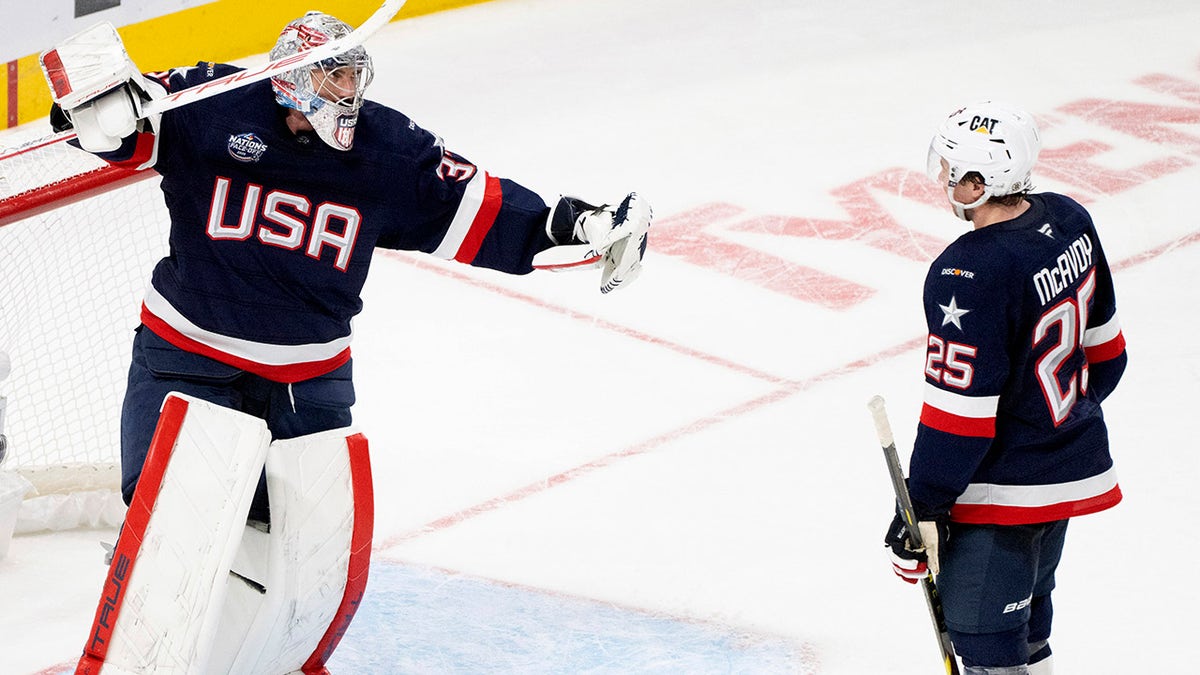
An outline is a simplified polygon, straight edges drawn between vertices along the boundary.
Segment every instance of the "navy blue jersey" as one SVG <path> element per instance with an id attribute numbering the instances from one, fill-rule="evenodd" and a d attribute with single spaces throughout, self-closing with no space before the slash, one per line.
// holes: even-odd
<path id="1" fill-rule="evenodd" d="M 444 147 L 440 139 L 395 110 L 367 101 L 358 114 L 354 147 L 348 152 L 331 149 L 312 132 L 293 134 L 284 122 L 287 111 L 276 103 L 269 81 L 259 82 L 164 113 L 157 134 L 138 134 L 105 159 L 127 165 L 152 166 L 162 175 L 162 188 L 171 220 L 169 255 L 157 264 L 143 305 L 142 322 L 171 343 L 277 381 L 294 382 L 328 372 L 348 361 L 352 318 L 362 309 L 360 295 L 375 247 L 410 250 L 515 274 L 529 273 L 533 255 L 553 244 L 544 231 L 549 208 L 538 195 L 512 181 L 492 176 Z M 152 76 L 172 92 L 238 71 L 229 65 L 203 63 Z"/>
<path id="2" fill-rule="evenodd" d="M 925 368 L 925 397 L 910 467 L 910 490 L 917 512 L 925 518 L 948 514 L 953 521 L 973 523 L 1026 524 L 1051 521 L 1101 510 L 1116 504 L 1121 498 L 1109 451 L 1107 432 L 1100 405 L 1117 384 L 1126 364 L 1124 341 L 1117 316 L 1111 273 L 1091 218 L 1081 205 L 1063 195 L 1044 193 L 1027 196 L 1031 208 L 1017 218 L 965 233 L 946 248 L 931 266 L 924 286 L 924 305 L 929 330 Z"/>

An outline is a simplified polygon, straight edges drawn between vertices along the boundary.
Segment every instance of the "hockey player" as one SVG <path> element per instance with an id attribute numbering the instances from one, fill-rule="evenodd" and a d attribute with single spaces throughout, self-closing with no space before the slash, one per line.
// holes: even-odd
<path id="1" fill-rule="evenodd" d="M 1071 198 L 1055 193 L 1031 193 L 1031 173 L 1041 146 L 1038 129 L 1030 114 L 1002 103 L 984 102 L 955 111 L 935 134 L 929 152 L 929 175 L 945 188 L 952 210 L 974 227 L 948 246 L 931 266 L 923 288 L 928 330 L 924 403 L 910 464 L 909 489 L 926 548 L 910 551 L 906 526 L 898 514 L 885 536 L 896 573 L 910 583 L 934 572 L 952 641 L 969 675 L 1013 675 L 1050 673 L 1051 592 L 1069 518 L 1108 509 L 1121 500 L 1100 405 L 1118 383 L 1126 364 L 1124 341 L 1117 317 L 1111 273 L 1096 230 L 1087 211 Z"/>
<path id="2" fill-rule="evenodd" d="M 536 268 L 603 268 L 601 291 L 607 292 L 633 281 L 640 269 L 652 212 L 643 198 L 630 193 L 616 207 L 594 206 L 567 196 L 550 205 L 519 183 L 490 175 L 396 110 L 363 98 L 373 76 L 372 60 L 361 45 L 333 58 L 144 119 L 140 111 L 144 101 L 209 82 L 239 70 L 233 66 L 207 62 L 146 76 L 132 66 L 111 27 L 63 46 L 43 61 L 58 102 L 51 116 L 61 129 L 72 124 L 82 147 L 115 164 L 157 170 L 170 217 L 170 253 L 156 265 L 141 310 L 121 419 L 123 495 L 127 504 L 134 497 L 166 394 L 176 392 L 264 419 L 272 439 L 295 439 L 349 426 L 355 397 L 351 377 L 351 320 L 362 308 L 360 295 L 375 247 L 417 251 L 510 274 L 525 274 Z M 285 26 L 269 56 L 284 59 L 352 32 L 347 24 L 322 12 L 311 12 Z M 95 71 L 126 73 L 123 84 L 79 102 L 70 96 Z M 248 519 L 269 524 L 272 514 L 264 484 L 256 490 Z M 80 51 L 86 67 L 72 67 Z"/>

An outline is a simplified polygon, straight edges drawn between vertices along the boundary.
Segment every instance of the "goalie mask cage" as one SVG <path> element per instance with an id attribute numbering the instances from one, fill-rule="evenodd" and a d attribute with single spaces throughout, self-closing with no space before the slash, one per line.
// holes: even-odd
<path id="1" fill-rule="evenodd" d="M 20 473 L 37 490 L 27 495 L 18 519 L 17 532 L 117 524 L 124 515 L 119 495 L 119 422 L 134 329 L 138 324 L 141 299 L 153 266 L 167 251 L 168 220 L 155 172 L 116 168 L 69 144 L 72 134 L 58 134 L 0 150 L 0 350 L 8 354 L 12 367 L 9 377 L 0 381 L 0 431 L 7 436 L 8 448 L 1 469 Z"/>

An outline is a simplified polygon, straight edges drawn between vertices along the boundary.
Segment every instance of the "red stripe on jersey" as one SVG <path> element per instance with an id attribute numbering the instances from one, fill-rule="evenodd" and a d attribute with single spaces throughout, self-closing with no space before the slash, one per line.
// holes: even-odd
<path id="1" fill-rule="evenodd" d="M 1085 347 L 1085 355 L 1089 363 L 1099 363 L 1119 357 L 1125 350 L 1125 341 L 1122 333 L 1118 333 L 1116 337 L 1104 343 L 1089 347 Z"/>
<path id="2" fill-rule="evenodd" d="M 140 320 L 157 335 L 182 350 L 198 354 L 260 376 L 275 382 L 286 383 L 294 383 L 320 376 L 334 370 L 348 362 L 351 355 L 349 346 L 333 357 L 324 360 L 281 365 L 264 364 L 226 353 L 187 337 L 148 310 L 143 303 Z"/>
<path id="3" fill-rule="evenodd" d="M 926 403 L 923 406 L 920 418 L 920 423 L 937 430 L 961 436 L 991 438 L 995 436 L 995 417 L 977 418 L 960 416 L 938 409 Z"/>
<path id="4" fill-rule="evenodd" d="M 484 195 L 478 211 L 454 259 L 462 263 L 471 263 L 476 256 L 486 236 L 494 224 L 503 202 L 503 196 L 500 180 L 490 175 L 485 175 L 486 182 Z"/>
<path id="5" fill-rule="evenodd" d="M 100 672 L 106 658 L 108 645 L 125 597 L 126 590 L 168 465 L 188 409 L 188 401 L 171 395 L 165 401 L 133 496 L 113 556 L 90 636 L 76 669 L 76 675 L 92 675 Z"/>
<path id="6" fill-rule="evenodd" d="M 975 524 L 1016 525 L 1050 522 L 1097 512 L 1113 507 L 1121 501 L 1122 494 L 1118 486 L 1113 486 L 1110 490 L 1094 497 L 1042 506 L 1030 507 L 990 504 L 957 504 L 951 507 L 950 517 L 953 522 Z"/>
<path id="7" fill-rule="evenodd" d="M 354 505 L 350 559 L 348 563 L 347 580 L 341 603 L 329 627 L 316 648 L 301 668 L 301 672 L 307 675 L 328 674 L 325 664 L 339 643 L 357 610 L 365 590 L 368 575 L 372 543 L 373 521 L 373 491 L 367 439 L 360 433 L 346 438 L 349 456 Z"/>
<path id="8" fill-rule="evenodd" d="M 131 154 L 128 158 L 119 160 L 110 160 L 110 164 L 124 168 L 137 169 L 151 158 L 156 140 L 155 133 L 137 132 L 135 146 Z"/>

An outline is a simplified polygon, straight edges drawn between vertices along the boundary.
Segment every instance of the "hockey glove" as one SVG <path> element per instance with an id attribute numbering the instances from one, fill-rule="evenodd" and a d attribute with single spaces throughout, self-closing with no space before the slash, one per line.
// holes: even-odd
<path id="1" fill-rule="evenodd" d="M 130 59 L 116 30 L 110 23 L 103 22 L 66 39 L 56 47 L 40 55 L 40 62 L 55 105 L 61 108 L 75 130 L 81 147 L 92 152 L 116 151 L 123 139 L 136 132 L 144 101 L 165 93 L 161 88 L 144 77 Z"/>
<path id="2" fill-rule="evenodd" d="M 948 528 L 943 520 L 924 520 L 917 523 L 922 546 L 918 548 L 912 546 L 909 527 L 900 513 L 896 513 L 892 522 L 885 535 L 884 544 L 888 549 L 895 574 L 905 581 L 913 584 L 926 577 L 931 571 L 936 577 L 940 572 L 939 545 L 948 539 Z"/>
<path id="3" fill-rule="evenodd" d="M 616 208 L 606 205 L 597 207 L 572 197 L 562 197 L 552 211 L 547 221 L 546 231 L 549 237 L 556 245 L 535 255 L 533 262 L 535 268 L 555 271 L 602 268 L 600 291 L 607 293 L 633 281 L 640 272 L 652 216 L 651 206 L 636 193 L 630 193 Z"/>

